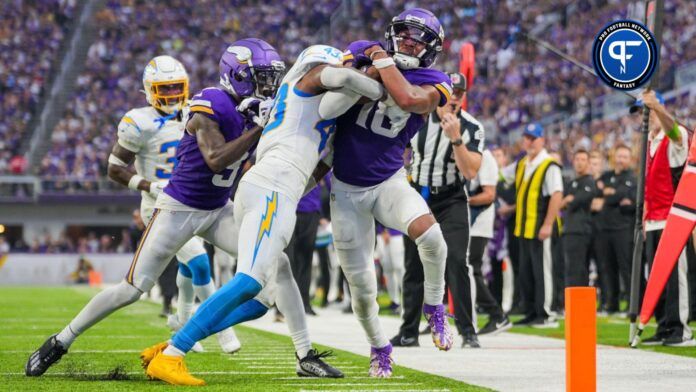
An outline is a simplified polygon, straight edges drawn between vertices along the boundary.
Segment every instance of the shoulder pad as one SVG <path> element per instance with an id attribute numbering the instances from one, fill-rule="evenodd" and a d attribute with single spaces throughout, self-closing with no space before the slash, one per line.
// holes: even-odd
<path id="1" fill-rule="evenodd" d="M 325 45 L 314 45 L 305 49 L 298 57 L 296 65 L 303 66 L 319 63 L 324 63 L 334 65 L 342 64 L 343 53 L 339 49 Z"/>
<path id="2" fill-rule="evenodd" d="M 452 85 L 449 76 L 438 70 L 427 68 L 418 68 L 402 72 L 405 78 L 413 85 L 433 85 L 440 93 L 440 99 L 439 106 L 445 105 L 449 99 L 452 93 Z"/>

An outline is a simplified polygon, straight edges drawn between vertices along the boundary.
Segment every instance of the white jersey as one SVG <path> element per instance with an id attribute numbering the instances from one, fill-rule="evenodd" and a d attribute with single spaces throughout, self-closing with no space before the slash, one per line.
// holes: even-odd
<path id="1" fill-rule="evenodd" d="M 152 182 L 168 181 L 176 163 L 176 150 L 183 133 L 184 123 L 173 116 L 164 116 L 151 106 L 131 110 L 125 114 L 118 126 L 118 145 L 136 154 L 135 165 L 136 172 L 146 180 Z M 156 200 L 147 192 L 141 192 L 142 197 L 141 208 L 143 219 L 149 220 Z"/>
<path id="2" fill-rule="evenodd" d="M 299 56 L 297 61 L 284 77 L 275 99 L 269 122 L 264 129 L 257 148 L 257 162 L 244 176 L 241 180 L 272 190 L 276 190 L 295 200 L 300 199 L 308 180 L 319 161 L 321 152 L 327 144 L 329 137 L 335 130 L 335 119 L 324 120 L 320 117 L 318 108 L 324 94 L 310 95 L 296 88 L 296 83 L 313 67 L 320 64 L 336 65 L 342 63 L 342 52 L 335 48 L 323 45 L 314 45 L 304 50 Z"/>

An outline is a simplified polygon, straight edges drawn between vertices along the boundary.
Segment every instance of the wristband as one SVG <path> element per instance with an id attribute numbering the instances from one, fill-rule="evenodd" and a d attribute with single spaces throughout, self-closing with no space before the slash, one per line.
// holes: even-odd
<path id="1" fill-rule="evenodd" d="M 137 174 L 133 175 L 129 181 L 128 185 L 128 189 L 129 188 L 133 190 L 139 191 L 138 186 L 140 182 L 144 180 L 145 179 L 141 176 Z"/>
<path id="2" fill-rule="evenodd" d="M 675 121 L 673 127 L 665 133 L 671 140 L 676 140 L 679 138 L 680 134 L 679 124 Z"/>
<path id="3" fill-rule="evenodd" d="M 461 137 L 455 140 L 450 142 L 453 146 L 459 146 L 463 144 L 463 140 Z"/>
<path id="4" fill-rule="evenodd" d="M 373 61 L 373 66 L 375 66 L 375 68 L 380 69 L 387 68 L 387 67 L 395 65 L 394 59 L 390 57 L 386 57 L 388 58 L 378 59 Z"/>
<path id="5" fill-rule="evenodd" d="M 386 53 L 386 51 L 382 49 L 378 49 L 380 50 L 375 50 L 375 51 L 371 53 L 369 57 L 371 61 L 375 61 L 373 59 L 373 56 L 379 53 Z"/>

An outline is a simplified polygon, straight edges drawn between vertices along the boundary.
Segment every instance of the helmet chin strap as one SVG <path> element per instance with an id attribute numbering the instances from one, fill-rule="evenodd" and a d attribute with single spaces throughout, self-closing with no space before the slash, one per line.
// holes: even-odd
<path id="1" fill-rule="evenodd" d="M 420 59 L 416 57 L 397 52 L 392 56 L 398 68 L 405 70 L 418 68 L 420 65 Z"/>

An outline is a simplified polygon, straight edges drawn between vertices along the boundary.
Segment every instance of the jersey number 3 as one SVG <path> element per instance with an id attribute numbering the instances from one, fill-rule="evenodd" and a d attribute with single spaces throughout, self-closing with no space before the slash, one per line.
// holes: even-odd
<path id="1" fill-rule="evenodd" d="M 155 176 L 159 179 L 169 179 L 178 161 L 176 157 L 176 151 L 180 140 L 174 140 L 166 143 L 163 143 L 160 147 L 160 154 L 167 154 L 166 165 L 168 165 L 164 168 L 160 167 L 156 169 Z"/>
<path id="2" fill-rule="evenodd" d="M 228 167 L 220 174 L 213 176 L 212 181 L 213 185 L 226 188 L 232 186 L 242 163 L 246 160 L 250 153 L 246 152 L 240 159 Z"/>

